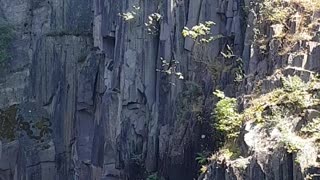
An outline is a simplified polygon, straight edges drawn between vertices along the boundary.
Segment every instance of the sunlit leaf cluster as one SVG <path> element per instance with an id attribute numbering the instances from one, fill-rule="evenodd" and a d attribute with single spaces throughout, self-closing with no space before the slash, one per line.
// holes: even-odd
<path id="1" fill-rule="evenodd" d="M 216 24 L 215 23 L 211 21 L 207 21 L 203 23 L 199 23 L 199 24 L 192 27 L 193 28 L 184 27 L 182 34 L 184 37 L 188 37 L 193 39 L 194 40 L 199 40 L 200 43 L 209 43 L 219 37 L 216 37 L 210 36 L 211 32 L 211 27 Z"/>
<path id="2" fill-rule="evenodd" d="M 140 7 L 134 6 L 133 5 L 133 10 L 131 11 L 126 12 L 117 14 L 124 19 L 122 20 L 129 21 L 135 19 L 136 15 L 139 13 L 140 9 Z"/>
<path id="3" fill-rule="evenodd" d="M 145 23 L 145 25 L 147 28 L 147 32 L 150 34 L 158 34 L 159 30 L 159 21 L 161 20 L 162 16 L 158 13 L 152 13 L 152 14 L 148 16 L 148 21 L 149 22 Z"/>

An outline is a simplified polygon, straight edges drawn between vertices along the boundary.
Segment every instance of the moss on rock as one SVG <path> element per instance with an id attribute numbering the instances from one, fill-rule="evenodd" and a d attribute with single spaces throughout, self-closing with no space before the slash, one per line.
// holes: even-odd
<path id="1" fill-rule="evenodd" d="M 15 133 L 17 128 L 17 119 L 16 121 L 17 108 L 16 106 L 12 106 L 4 110 L 0 110 L 0 139 L 4 139 L 10 141 L 15 139 L 16 135 Z"/>
<path id="2" fill-rule="evenodd" d="M 5 23 L 0 23 L 0 63 L 1 63 L 7 60 L 9 57 L 8 49 L 11 42 L 13 38 L 13 30 L 11 26 Z"/>

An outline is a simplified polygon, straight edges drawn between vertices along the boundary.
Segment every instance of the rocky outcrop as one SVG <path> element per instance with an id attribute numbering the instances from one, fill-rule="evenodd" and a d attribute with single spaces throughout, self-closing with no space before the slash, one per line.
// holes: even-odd
<path id="1" fill-rule="evenodd" d="M 242 156 L 230 159 L 218 158 L 213 160 L 208 166 L 205 173 L 202 174 L 198 179 L 210 180 L 221 179 L 275 179 L 292 179 L 296 180 L 309 179 L 318 179 L 319 173 L 318 146 L 314 144 L 313 139 L 303 138 L 300 137 L 297 129 L 301 128 L 301 125 L 314 121 L 314 118 L 319 116 L 318 112 L 313 112 L 314 117 L 311 117 L 307 114 L 306 116 L 301 118 L 294 116 L 287 117 L 287 119 L 283 119 L 283 128 L 287 128 L 288 132 L 284 133 L 278 129 L 280 125 L 279 124 L 275 127 L 270 127 L 273 125 L 266 126 L 252 122 L 253 121 L 246 123 L 244 132 L 238 144 L 240 148 L 239 152 Z M 306 111 L 311 113 L 311 110 Z"/>
<path id="2" fill-rule="evenodd" d="M 284 86 L 281 82 L 281 78 L 291 76 L 299 76 L 304 82 L 312 81 L 314 75 L 319 72 L 318 58 L 314 55 L 319 53 L 319 47 L 320 43 L 315 32 L 319 32 L 319 24 L 314 25 L 313 22 L 318 21 L 319 16 L 319 12 L 315 11 L 308 15 L 306 7 L 302 8 L 303 4 L 289 4 L 292 2 L 287 2 L 286 6 L 294 8 L 294 15 L 286 20 L 287 28 L 278 22 L 272 22 L 265 17 L 261 17 L 261 13 L 263 5 L 257 6 L 250 4 L 246 0 L 246 4 L 249 9 L 247 18 L 248 25 L 246 29 L 243 53 L 241 57 L 250 61 L 244 61 L 245 69 L 245 79 L 239 87 L 238 98 L 240 102 L 240 110 L 244 110 L 252 105 L 252 101 L 258 101 L 262 104 L 273 103 L 268 100 L 262 98 L 268 93 L 272 93 L 279 88 Z M 297 106 L 290 110 L 281 120 L 271 117 L 275 124 L 264 125 L 254 120 L 257 116 L 244 122 L 242 127 L 240 137 L 232 144 L 238 148 L 238 157 L 230 159 L 226 158 L 219 152 L 214 155 L 204 172 L 198 179 L 216 180 L 229 179 L 319 179 L 318 146 L 312 143 L 304 136 L 302 136 L 300 131 L 302 127 L 317 120 L 319 107 L 316 105 L 305 109 Z M 299 149 L 294 150 L 284 146 L 283 144 L 287 137 L 300 145 Z M 305 30 L 305 34 L 301 39 L 300 38 L 287 40 L 293 36 L 298 36 L 301 30 L 305 26 L 314 26 L 314 31 Z M 289 134 L 283 135 L 279 130 L 278 120 L 283 125 L 282 129 L 286 129 Z M 264 112 L 263 119 L 269 111 Z M 296 19 L 291 17 L 295 16 L 302 17 Z M 307 33 L 312 33 L 311 37 L 308 37 Z M 308 97 L 302 101 L 308 102 Z"/>

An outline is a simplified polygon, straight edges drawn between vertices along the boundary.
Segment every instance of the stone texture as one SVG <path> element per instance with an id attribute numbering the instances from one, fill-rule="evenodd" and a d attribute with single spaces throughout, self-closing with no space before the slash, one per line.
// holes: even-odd
<path id="1" fill-rule="evenodd" d="M 214 149 L 217 138 L 210 127 L 213 103 L 211 96 L 214 88 L 224 89 L 228 95 L 236 94 L 238 88 L 245 88 L 247 93 L 252 92 L 256 80 L 271 73 L 277 68 L 284 66 L 276 55 L 269 57 L 267 61 L 260 60 L 252 43 L 256 15 L 251 12 L 246 23 L 242 9 L 245 4 L 242 0 L 203 0 L 199 1 L 185 0 L 142 1 L 134 0 L 113 1 L 107 0 L 0 0 L 0 17 L 14 27 L 14 38 L 9 47 L 11 57 L 0 70 L 0 110 L 19 105 L 20 109 L 18 113 L 25 114 L 33 106 L 39 114 L 35 116 L 46 119 L 50 125 L 50 132 L 43 142 L 38 142 L 23 134 L 12 141 L 4 139 L 0 145 L 0 180 L 41 179 L 63 180 L 72 179 L 95 180 L 128 179 L 133 180 L 144 179 L 155 171 L 164 179 L 192 179 L 197 177 L 199 167 L 195 159 L 197 152 Z M 222 34 L 224 37 L 203 47 L 189 39 L 183 38 L 181 32 L 184 26 L 190 27 L 207 20 L 213 21 L 217 24 L 212 28 L 212 35 Z M 308 70 L 319 70 L 319 42 L 310 42 L 305 45 L 309 48 L 308 56 L 292 58 L 292 66 L 304 68 Z M 219 52 L 226 51 L 227 44 L 232 47 L 235 58 L 242 57 L 248 78 L 240 87 L 234 82 L 236 62 L 232 59 L 224 60 Z M 160 57 L 170 61 L 174 60 L 179 61 L 177 69 L 183 73 L 185 80 L 179 80 L 156 70 L 162 68 Z M 162 14 L 158 32 L 149 34 L 145 26 L 149 15 L 155 12 Z M 260 167 L 253 161 L 250 173 L 251 179 L 258 179 L 264 175 Z M 191 99 L 186 99 L 184 95 L 194 91 L 190 86 L 190 82 L 196 84 L 201 93 L 197 95 L 196 103 Z M 223 179 L 225 172 L 224 168 L 213 169 L 216 174 L 210 175 L 211 179 Z M 126 21 L 118 14 L 135 11 L 134 19 Z M 266 80 L 265 87 L 266 91 L 275 87 Z M 181 104 L 186 107 L 177 108 Z M 205 134 L 205 139 L 199 138 Z"/>

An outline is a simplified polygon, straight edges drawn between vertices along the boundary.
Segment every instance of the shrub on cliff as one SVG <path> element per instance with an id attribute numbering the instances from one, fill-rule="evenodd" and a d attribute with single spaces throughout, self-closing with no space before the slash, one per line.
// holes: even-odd
<path id="1" fill-rule="evenodd" d="M 216 105 L 216 107 L 214 111 L 214 115 L 218 122 L 217 125 L 217 129 L 221 131 L 225 134 L 227 138 L 235 138 L 239 135 L 240 131 L 240 128 L 242 124 L 242 120 L 239 113 L 237 111 L 237 100 L 234 98 L 226 97 L 222 91 L 217 90 L 213 93 L 220 99 Z"/>
<path id="2" fill-rule="evenodd" d="M 256 46 L 260 49 L 261 53 L 266 54 L 268 49 L 268 43 L 272 40 L 277 40 L 279 43 L 279 55 L 285 55 L 293 50 L 294 50 L 297 55 L 299 53 L 293 47 L 297 44 L 303 41 L 309 41 L 315 38 L 317 38 L 318 28 L 320 24 L 319 18 L 315 15 L 320 11 L 320 0 L 262 0 L 259 2 L 253 3 L 252 9 L 257 15 L 257 25 L 254 31 L 255 35 L 255 42 Z M 269 33 L 269 30 L 263 26 L 266 22 L 274 33 Z"/>

